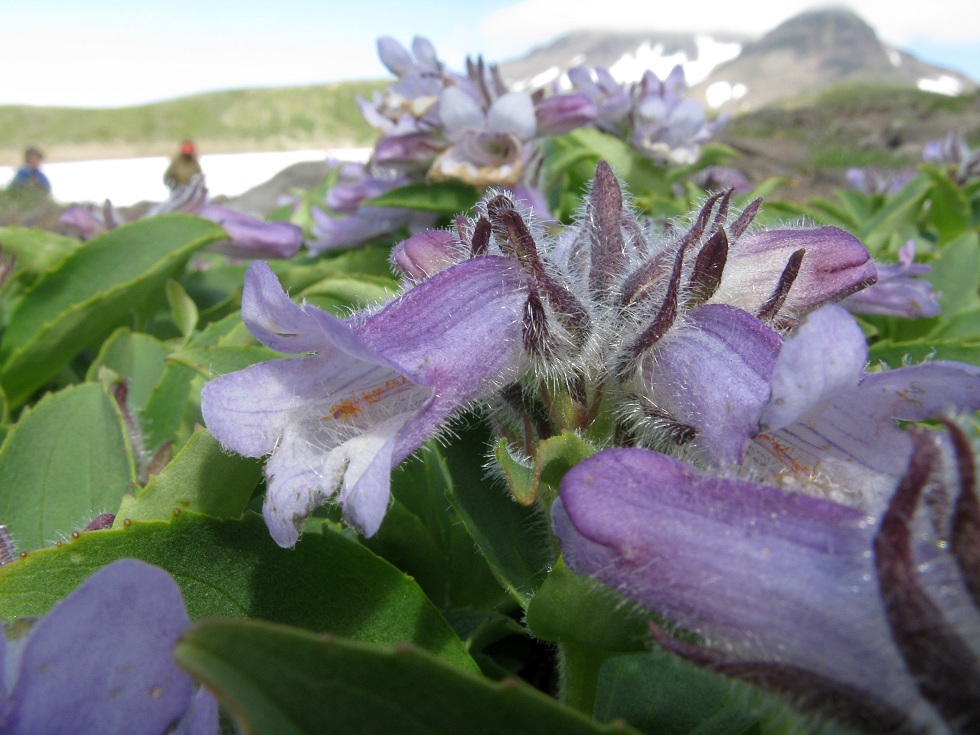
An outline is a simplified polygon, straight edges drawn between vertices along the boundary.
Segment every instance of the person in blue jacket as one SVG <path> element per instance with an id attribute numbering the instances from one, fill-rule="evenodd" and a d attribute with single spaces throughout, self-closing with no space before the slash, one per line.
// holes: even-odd
<path id="1" fill-rule="evenodd" d="M 47 194 L 51 194 L 51 185 L 47 177 L 40 169 L 40 165 L 43 155 L 41 151 L 34 147 L 30 147 L 25 150 L 23 167 L 19 168 L 8 187 L 11 190 L 34 190 L 43 192 Z"/>

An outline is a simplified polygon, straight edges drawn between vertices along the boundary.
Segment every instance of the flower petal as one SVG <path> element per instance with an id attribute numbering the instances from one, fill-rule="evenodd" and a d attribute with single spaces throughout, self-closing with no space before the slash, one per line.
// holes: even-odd
<path id="1" fill-rule="evenodd" d="M 246 273 L 242 297 L 242 318 L 251 333 L 263 344 L 278 351 L 293 354 L 314 352 L 329 344 L 317 327 L 316 321 L 301 307 L 289 299 L 272 269 L 264 261 L 258 261 L 250 265 Z"/>
<path id="2" fill-rule="evenodd" d="M 874 692 L 893 704 L 904 706 L 919 697 L 892 642 L 877 595 L 870 552 L 874 530 L 873 519 L 848 507 L 773 488 L 711 476 L 666 456 L 640 449 L 615 449 L 602 452 L 573 468 L 561 482 L 561 498 L 553 508 L 553 518 L 566 563 L 578 573 L 592 575 L 645 606 L 732 649 L 739 660 L 767 659 L 797 666 Z"/>
<path id="3" fill-rule="evenodd" d="M 721 285 L 711 301 L 735 305 L 755 314 L 772 293 L 791 255 L 802 248 L 805 252 L 799 272 L 782 307 L 796 317 L 830 301 L 836 301 L 874 282 L 876 278 L 876 270 L 867 250 L 860 241 L 845 231 L 831 226 L 805 230 L 770 230 L 742 237 L 732 246 Z"/>
<path id="4" fill-rule="evenodd" d="M 647 388 L 645 394 L 655 406 L 680 422 L 697 429 L 696 446 L 713 462 L 725 464 L 739 461 L 746 443 L 757 433 L 759 419 L 770 393 L 769 381 L 780 346 L 779 336 L 745 311 L 722 305 L 708 305 L 691 311 L 685 324 L 671 331 L 650 352 L 644 363 Z"/>
<path id="5" fill-rule="evenodd" d="M 827 306 L 810 314 L 802 325 L 785 341 L 776 361 L 772 377 L 771 397 L 761 419 L 762 431 L 775 431 L 796 422 L 825 401 L 841 391 L 855 389 L 863 376 L 863 370 L 867 360 L 867 344 L 860 328 L 845 310 L 835 306 Z"/>

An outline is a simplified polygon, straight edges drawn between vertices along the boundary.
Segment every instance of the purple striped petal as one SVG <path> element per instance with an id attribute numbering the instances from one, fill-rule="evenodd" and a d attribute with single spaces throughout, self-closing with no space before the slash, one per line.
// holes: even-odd
<path id="1" fill-rule="evenodd" d="M 760 416 L 770 394 L 769 381 L 781 343 L 778 334 L 744 311 L 725 305 L 709 305 L 692 310 L 683 325 L 670 331 L 649 353 L 644 362 L 645 395 L 654 406 L 682 424 L 692 427 L 698 432 L 695 444 L 704 456 L 714 463 L 726 464 L 740 461 L 745 445 L 757 433 Z"/>
<path id="2" fill-rule="evenodd" d="M 874 519 L 848 507 L 770 487 L 712 476 L 665 456 L 639 449 L 611 449 L 582 462 L 565 476 L 552 514 L 566 563 L 580 574 L 592 575 L 646 607 L 706 636 L 710 643 L 727 647 L 738 661 L 769 660 L 800 667 L 875 694 L 901 709 L 920 699 L 890 636 L 880 603 L 870 551 L 875 528 Z"/>
<path id="3" fill-rule="evenodd" d="M 211 248 L 220 252 L 237 257 L 254 258 L 289 258 L 296 254 L 302 244 L 302 228 L 287 222 L 268 222 L 226 207 L 215 205 L 206 205 L 196 212 L 201 217 L 221 225 L 229 235 L 229 240 Z"/>
<path id="4" fill-rule="evenodd" d="M 346 323 L 312 306 L 288 308 L 288 300 L 267 265 L 256 264 L 251 267 L 248 287 L 268 291 L 252 305 L 250 321 L 265 324 L 281 322 L 307 330 L 297 335 L 304 346 L 319 345 L 316 355 L 261 363 L 210 381 L 202 392 L 202 411 L 208 428 L 222 444 L 249 457 L 273 453 L 266 466 L 267 492 L 264 513 L 274 539 L 282 546 L 292 546 L 313 509 L 336 496 L 349 523 L 367 536 L 377 531 L 389 501 L 389 471 L 431 437 L 451 414 L 475 398 L 516 377 L 524 368 L 521 314 L 527 295 L 522 271 L 516 263 L 496 256 L 470 260 L 436 274 L 373 315 Z M 260 314 L 262 305 L 269 305 L 270 314 Z"/>
<path id="5" fill-rule="evenodd" d="M 773 292 L 791 255 L 801 249 L 806 250 L 799 273 L 788 294 L 782 309 L 797 317 L 825 303 L 838 300 L 876 281 L 876 269 L 866 248 L 852 235 L 833 226 L 805 230 L 770 230 L 742 237 L 731 247 L 721 284 L 711 301 L 735 305 L 755 314 Z"/>

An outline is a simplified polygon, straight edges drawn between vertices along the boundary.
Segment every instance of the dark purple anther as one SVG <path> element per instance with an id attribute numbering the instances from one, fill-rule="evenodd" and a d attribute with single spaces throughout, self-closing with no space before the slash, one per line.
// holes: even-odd
<path id="1" fill-rule="evenodd" d="M 791 288 L 799 274 L 805 251 L 801 248 L 793 253 L 789 259 L 781 275 L 773 292 L 767 300 L 760 308 L 756 316 L 760 321 L 767 322 L 774 319 L 785 302 Z"/>
<path id="2" fill-rule="evenodd" d="M 696 260 L 689 287 L 690 294 L 689 309 L 702 304 L 710 299 L 720 285 L 728 254 L 728 239 L 724 230 L 718 230 L 701 249 Z"/>

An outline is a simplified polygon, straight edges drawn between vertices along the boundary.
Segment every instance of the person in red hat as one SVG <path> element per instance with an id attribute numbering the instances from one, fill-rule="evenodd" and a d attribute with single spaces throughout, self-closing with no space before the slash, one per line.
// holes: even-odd
<path id="1" fill-rule="evenodd" d="M 195 143 L 190 140 L 184 140 L 180 146 L 179 152 L 171 161 L 164 175 L 164 183 L 172 190 L 185 186 L 197 175 L 203 175 L 202 170 L 197 158 Z"/>

